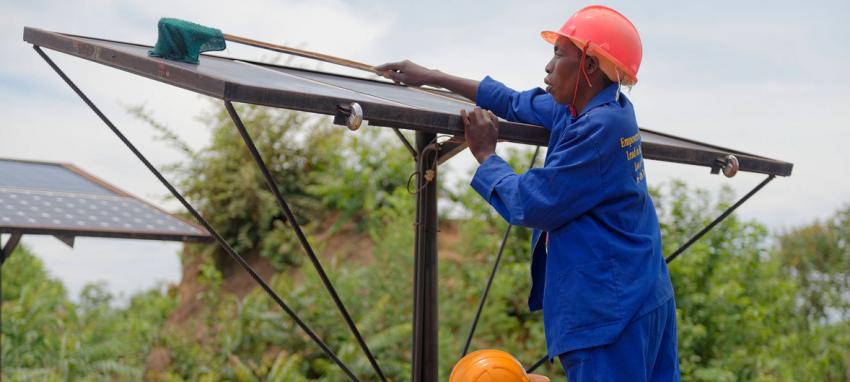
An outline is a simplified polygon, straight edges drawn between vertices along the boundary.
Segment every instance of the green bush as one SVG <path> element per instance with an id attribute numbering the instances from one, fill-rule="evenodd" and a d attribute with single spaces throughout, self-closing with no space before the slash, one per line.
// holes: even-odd
<path id="1" fill-rule="evenodd" d="M 183 264 L 202 258 L 199 279 L 204 289 L 195 297 L 202 307 L 182 325 L 163 325 L 178 302 L 159 288 L 132 297 L 128 306 L 119 308 L 103 285 L 87 285 L 77 303 L 70 302 L 61 283 L 47 276 L 39 260 L 20 248 L 2 268 L 2 375 L 4 380 L 137 380 L 143 378 L 167 381 L 339 381 L 345 376 L 262 290 L 255 289 L 242 299 L 222 290 L 233 263 L 214 245 L 188 246 Z M 683 381 L 846 381 L 850 343 L 850 249 L 850 206 L 827 220 L 771 236 L 763 225 L 731 216 L 669 266 L 676 293 L 680 357 Z M 411 373 L 411 330 L 415 196 L 404 187 L 414 165 L 409 153 L 385 130 L 366 127 L 354 134 L 304 114 L 240 105 L 238 111 L 312 244 L 322 253 L 335 232 L 348 225 L 370 241 L 371 252 L 351 263 L 341 252 L 322 259 L 327 272 L 386 375 L 393 380 L 408 380 Z M 203 117 L 213 130 L 211 144 L 195 152 L 141 108 L 132 109 L 186 156 L 186 161 L 167 167 L 177 186 L 240 253 L 267 257 L 279 270 L 269 284 L 360 378 L 373 381 L 376 376 L 313 269 L 302 265 L 304 254 L 228 116 L 220 106 Z M 466 184 L 470 175 L 462 176 L 458 185 L 446 188 L 444 172 L 439 181 L 443 235 L 453 233 L 460 239 L 444 253 L 439 263 L 440 377 L 445 380 L 461 352 L 481 294 L 507 224 Z M 546 354 L 541 315 L 527 310 L 530 229 L 514 227 L 470 350 L 496 347 L 510 352 L 527 365 Z M 653 190 L 666 253 L 670 253 L 732 203 L 734 196 L 727 188 L 714 193 L 675 181 Z M 145 373 L 146 358 L 154 347 L 168 351 L 166 371 Z M 506 155 L 516 170 L 527 168 L 531 151 L 514 149 Z M 563 373 L 558 363 L 540 369 L 557 381 Z"/>
<path id="2" fill-rule="evenodd" d="M 113 305 L 113 297 L 103 285 L 93 284 L 85 286 L 77 303 L 70 302 L 62 283 L 48 276 L 41 262 L 21 245 L 2 266 L 2 331 L 0 335 L 3 380 L 15 381 L 41 380 L 50 381 L 85 380 L 95 381 L 138 380 L 142 378 L 145 360 L 153 344 L 159 336 L 160 328 L 175 305 L 175 300 L 157 288 L 132 296 L 127 307 L 118 308 Z"/>

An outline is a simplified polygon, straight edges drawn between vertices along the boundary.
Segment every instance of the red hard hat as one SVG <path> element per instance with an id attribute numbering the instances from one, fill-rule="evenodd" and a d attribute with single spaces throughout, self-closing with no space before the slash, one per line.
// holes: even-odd
<path id="1" fill-rule="evenodd" d="M 600 59 L 600 66 L 609 78 L 616 82 L 618 81 L 626 85 L 634 85 L 637 81 L 637 73 L 640 66 L 642 55 L 642 46 L 638 32 L 632 23 L 624 16 L 615 10 L 604 6 L 595 5 L 586 7 L 574 13 L 557 32 L 551 31 L 541 32 L 542 37 L 547 41 L 554 44 L 560 36 L 567 37 L 581 50 L 589 43 L 588 54 L 595 56 Z"/>

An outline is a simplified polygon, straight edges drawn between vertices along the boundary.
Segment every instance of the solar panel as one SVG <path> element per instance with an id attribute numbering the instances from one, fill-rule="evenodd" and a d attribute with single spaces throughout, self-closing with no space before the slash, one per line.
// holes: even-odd
<path id="1" fill-rule="evenodd" d="M 76 167 L 66 164 L 5 159 L 0 159 L 0 232 L 9 232 L 71 236 L 91 236 L 186 241 L 207 241 L 209 236 L 204 229 L 163 211 L 100 180 Z"/>
<path id="2" fill-rule="evenodd" d="M 455 135 L 464 135 L 458 111 L 472 106 L 452 93 L 430 89 L 413 88 L 394 84 L 387 81 L 360 78 L 210 55 L 202 55 L 198 65 L 166 60 L 147 56 L 150 46 L 63 34 L 25 27 L 24 40 L 33 44 L 76 56 L 220 99 L 331 115 L 335 115 L 351 102 L 357 102 L 363 110 L 363 118 L 371 125 L 384 126 Z M 649 159 L 712 167 L 729 154 L 735 155 L 740 163 L 740 171 L 790 176 L 793 164 L 690 140 L 641 128 L 641 140 L 644 158 Z M 503 121 L 500 125 L 500 139 L 504 141 L 545 146 L 549 139 L 548 131 L 542 127 Z"/>

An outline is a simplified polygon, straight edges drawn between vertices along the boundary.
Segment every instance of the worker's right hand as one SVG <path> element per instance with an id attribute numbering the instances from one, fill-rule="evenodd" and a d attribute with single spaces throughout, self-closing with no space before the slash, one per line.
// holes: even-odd
<path id="1" fill-rule="evenodd" d="M 408 60 L 405 60 L 400 62 L 388 63 L 374 67 L 375 70 L 380 72 L 383 77 L 393 80 L 397 84 L 403 84 L 411 86 L 419 86 L 432 83 L 435 75 L 438 71 L 423 67 Z"/>

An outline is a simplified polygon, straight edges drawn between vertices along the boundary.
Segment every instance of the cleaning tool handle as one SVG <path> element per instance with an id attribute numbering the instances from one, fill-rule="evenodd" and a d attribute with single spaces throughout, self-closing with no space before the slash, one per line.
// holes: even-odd
<path id="1" fill-rule="evenodd" d="M 370 73 L 380 74 L 380 72 L 375 70 L 373 66 L 366 64 L 342 58 L 285 46 L 269 43 L 224 33 L 225 40 L 256 47 L 263 48 L 278 52 L 291 54 L 303 57 L 315 59 L 352 68 L 372 72 Z"/>

